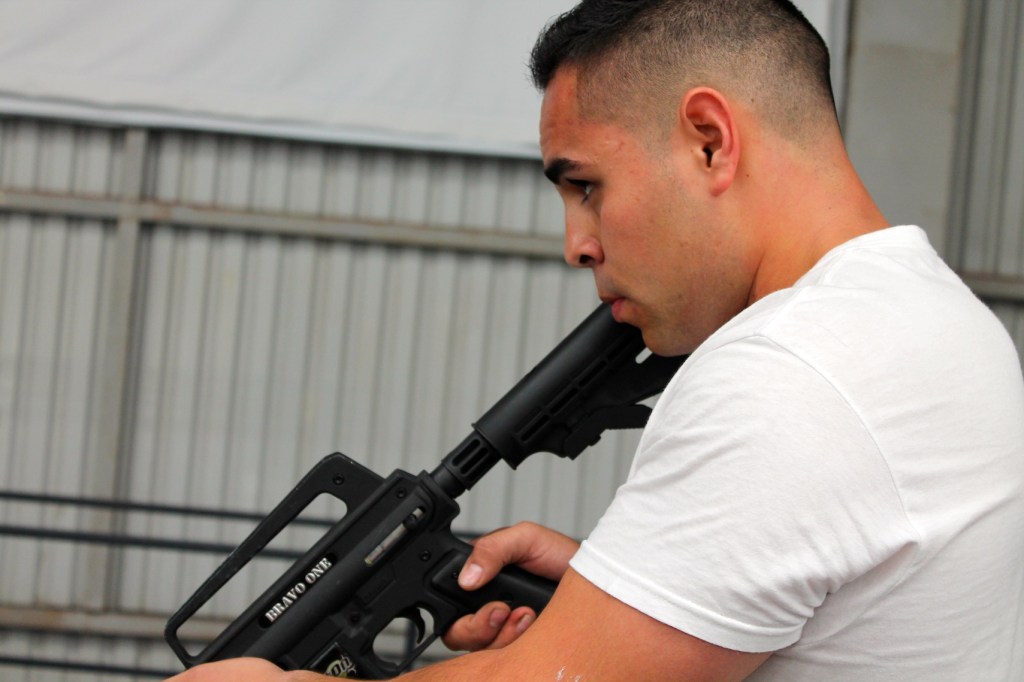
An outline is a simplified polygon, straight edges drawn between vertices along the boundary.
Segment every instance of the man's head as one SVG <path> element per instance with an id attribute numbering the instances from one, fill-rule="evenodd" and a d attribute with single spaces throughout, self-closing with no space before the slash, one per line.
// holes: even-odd
<path id="1" fill-rule="evenodd" d="M 787 0 L 586 0 L 545 29 L 533 52 L 532 69 L 537 83 L 544 91 L 539 136 L 546 175 L 556 184 L 566 207 L 566 261 L 592 270 L 600 298 L 612 303 L 616 318 L 640 327 L 650 350 L 666 356 L 690 351 L 750 303 L 797 280 L 829 249 L 859 233 L 884 226 L 884 220 L 863 188 L 844 150 L 829 86 L 827 51 L 819 36 Z"/>
<path id="2" fill-rule="evenodd" d="M 538 88 L 545 91 L 559 68 L 574 67 L 578 75 L 581 113 L 587 117 L 621 122 L 630 125 L 671 125 L 674 107 L 683 93 L 695 86 L 708 86 L 745 103 L 758 113 L 764 123 L 782 134 L 803 141 L 822 125 L 835 125 L 836 117 L 829 72 L 830 64 L 827 47 L 813 27 L 789 0 L 586 0 L 557 19 L 540 35 L 531 55 L 531 73 Z"/>

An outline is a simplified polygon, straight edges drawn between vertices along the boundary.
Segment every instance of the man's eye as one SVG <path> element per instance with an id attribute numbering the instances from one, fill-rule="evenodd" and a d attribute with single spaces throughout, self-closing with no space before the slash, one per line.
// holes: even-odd
<path id="1" fill-rule="evenodd" d="M 588 181 L 582 180 L 569 180 L 569 183 L 581 189 L 583 194 L 582 203 L 585 203 L 590 196 L 594 188 L 594 184 Z"/>

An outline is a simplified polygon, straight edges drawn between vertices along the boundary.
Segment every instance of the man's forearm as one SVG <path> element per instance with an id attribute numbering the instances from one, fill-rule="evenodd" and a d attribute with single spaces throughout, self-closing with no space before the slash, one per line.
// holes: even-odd
<path id="1" fill-rule="evenodd" d="M 405 682 L 459 682 L 484 679 L 493 680 L 498 680 L 502 679 L 499 673 L 501 669 L 500 659 L 503 651 L 495 650 L 484 650 L 459 656 L 403 675 L 396 679 Z"/>
<path id="2" fill-rule="evenodd" d="M 306 671 L 285 671 L 262 659 L 244 658 L 226 660 L 198 666 L 173 677 L 165 682 L 328 682 L 337 678 Z M 492 649 L 461 656 L 403 675 L 396 679 L 409 682 L 428 682 L 432 681 L 459 682 L 463 680 L 478 680 L 485 674 L 487 679 L 501 679 L 495 673 L 500 667 L 500 652 Z"/>

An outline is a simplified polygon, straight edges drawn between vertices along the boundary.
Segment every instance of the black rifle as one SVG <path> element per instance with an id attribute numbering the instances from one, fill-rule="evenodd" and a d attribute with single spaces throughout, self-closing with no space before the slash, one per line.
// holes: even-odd
<path id="1" fill-rule="evenodd" d="M 472 432 L 431 472 L 414 476 L 399 469 L 385 479 L 338 452 L 320 461 L 167 622 L 165 638 L 185 666 L 243 656 L 263 657 L 287 670 L 306 669 L 335 675 L 382 679 L 398 675 L 458 618 L 492 601 L 503 600 L 514 606 L 527 605 L 539 612 L 547 603 L 556 584 L 515 567 L 507 567 L 485 587 L 468 593 L 457 586 L 456 578 L 472 547 L 451 534 L 450 524 L 460 510 L 454 498 L 473 486 L 500 459 L 515 469 L 528 455 L 544 451 L 572 459 L 598 440 L 605 429 L 636 428 L 645 425 L 651 409 L 638 402 L 661 392 L 685 358 L 641 357 L 645 347 L 638 329 L 614 321 L 607 305 L 602 305 L 475 423 Z M 344 501 L 349 512 L 200 653 L 192 656 L 179 641 L 178 629 L 303 510 L 315 498 L 326 492 Z M 419 641 L 404 661 L 384 661 L 373 652 L 374 640 L 396 618 L 410 619 L 420 631 Z M 433 619 L 433 631 L 426 637 L 421 609 Z"/>

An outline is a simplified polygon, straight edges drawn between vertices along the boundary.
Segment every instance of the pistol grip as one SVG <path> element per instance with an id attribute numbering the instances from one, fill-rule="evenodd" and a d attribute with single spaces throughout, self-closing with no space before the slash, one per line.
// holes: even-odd
<path id="1" fill-rule="evenodd" d="M 465 590 L 458 585 L 457 578 L 471 551 L 472 547 L 466 544 L 464 549 L 458 549 L 452 552 L 435 573 L 431 581 L 433 588 L 465 609 L 465 613 L 471 613 L 488 603 L 501 600 L 514 608 L 527 605 L 539 614 L 547 604 L 559 583 L 536 575 L 516 566 L 507 566 L 493 579 L 478 589 L 470 591 Z M 455 619 L 450 622 L 438 624 L 441 630 L 447 630 Z"/>

